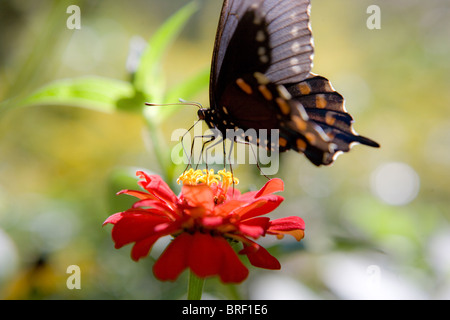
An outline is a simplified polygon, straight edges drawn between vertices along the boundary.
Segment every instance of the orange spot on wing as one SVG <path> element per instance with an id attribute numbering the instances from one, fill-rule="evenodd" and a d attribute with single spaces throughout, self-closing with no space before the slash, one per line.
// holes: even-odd
<path id="1" fill-rule="evenodd" d="M 251 95 L 253 92 L 251 86 L 245 82 L 242 78 L 240 78 L 236 80 L 236 84 L 238 85 L 240 89 L 249 95 Z"/>

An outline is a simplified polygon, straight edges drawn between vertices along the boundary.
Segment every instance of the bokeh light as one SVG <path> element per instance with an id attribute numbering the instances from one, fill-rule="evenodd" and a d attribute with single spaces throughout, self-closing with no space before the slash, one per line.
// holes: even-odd
<path id="1" fill-rule="evenodd" d="M 372 190 L 380 199 L 389 204 L 394 205 L 403 205 L 407 204 L 415 199 L 420 189 L 420 179 L 417 173 L 408 165 L 404 163 L 394 162 L 382 164 L 373 173 L 371 182 Z"/>

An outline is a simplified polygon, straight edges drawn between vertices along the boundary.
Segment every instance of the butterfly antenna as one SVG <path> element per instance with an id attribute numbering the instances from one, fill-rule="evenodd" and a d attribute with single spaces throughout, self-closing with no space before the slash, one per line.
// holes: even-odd
<path id="1" fill-rule="evenodd" d="M 180 104 L 190 105 L 193 106 L 197 106 L 199 109 L 203 108 L 202 104 L 198 102 L 192 101 L 187 101 L 183 99 L 179 98 Z"/>
<path id="2" fill-rule="evenodd" d="M 202 105 L 198 102 L 192 102 L 184 100 L 180 98 L 179 101 L 181 102 L 177 103 L 166 103 L 162 104 L 152 103 L 146 102 L 145 105 L 148 106 L 195 106 L 200 109 L 202 108 Z"/>

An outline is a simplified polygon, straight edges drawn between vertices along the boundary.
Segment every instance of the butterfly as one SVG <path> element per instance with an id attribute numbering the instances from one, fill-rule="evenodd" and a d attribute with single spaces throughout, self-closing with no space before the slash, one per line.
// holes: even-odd
<path id="1" fill-rule="evenodd" d="M 340 153 L 349 151 L 353 144 L 358 143 L 373 147 L 379 147 L 378 143 L 368 138 L 358 135 L 352 128 L 353 118 L 345 109 L 344 98 L 336 91 L 328 80 L 311 72 L 314 51 L 312 34 L 310 26 L 310 0 L 225 0 L 221 12 L 213 53 L 210 81 L 210 108 L 199 108 L 198 118 L 205 121 L 209 128 L 219 130 L 225 138 L 226 130 L 279 130 L 278 141 L 271 141 L 270 136 L 264 139 L 254 139 L 253 143 L 272 150 L 276 147 L 280 152 L 292 150 L 302 153 L 316 166 L 331 164 Z"/>

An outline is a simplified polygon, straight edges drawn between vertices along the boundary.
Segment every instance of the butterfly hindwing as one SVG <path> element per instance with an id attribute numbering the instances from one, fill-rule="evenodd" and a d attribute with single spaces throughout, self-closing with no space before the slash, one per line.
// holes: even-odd
<path id="1" fill-rule="evenodd" d="M 228 129 L 246 131 L 250 129 L 256 130 L 258 134 L 263 133 L 264 137 L 260 141 L 259 136 L 253 142 L 268 149 L 282 151 L 293 150 L 303 153 L 316 165 L 324 164 L 326 160 L 334 153 L 333 146 L 328 137 L 318 125 L 310 120 L 301 103 L 293 99 L 284 86 L 275 84 L 262 74 L 256 72 L 252 74 L 245 74 L 232 83 L 227 85 L 220 101 L 222 108 L 213 114 L 214 120 L 213 125 L 223 133 Z M 272 141 L 270 131 L 274 129 L 278 130 L 278 140 Z M 241 106 L 238 108 L 228 108 L 237 105 Z"/>
<path id="2" fill-rule="evenodd" d="M 348 152 L 353 143 L 359 143 L 374 147 L 379 147 L 378 143 L 357 134 L 352 127 L 353 121 L 353 117 L 346 111 L 344 98 L 334 89 L 329 80 L 321 76 L 313 76 L 297 84 L 287 85 L 287 89 L 295 100 L 299 101 L 304 107 L 311 121 L 313 121 L 321 127 L 335 146 L 335 152 Z"/>

